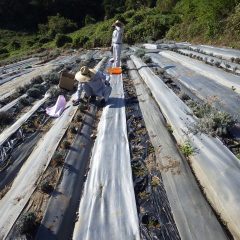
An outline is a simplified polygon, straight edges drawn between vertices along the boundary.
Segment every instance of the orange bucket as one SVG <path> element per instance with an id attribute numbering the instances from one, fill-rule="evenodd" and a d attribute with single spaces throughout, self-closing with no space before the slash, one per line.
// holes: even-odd
<path id="1" fill-rule="evenodd" d="M 122 72 L 122 68 L 120 67 L 111 67 L 113 68 L 108 68 L 107 71 L 109 74 L 121 74 Z"/>

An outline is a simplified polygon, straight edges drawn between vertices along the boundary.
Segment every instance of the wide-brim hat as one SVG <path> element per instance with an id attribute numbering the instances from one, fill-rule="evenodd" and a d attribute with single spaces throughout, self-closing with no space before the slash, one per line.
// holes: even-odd
<path id="1" fill-rule="evenodd" d="M 84 66 L 82 67 L 81 67 L 80 71 L 78 71 L 75 75 L 75 79 L 79 82 L 83 83 L 85 82 L 89 82 L 94 75 L 96 74 L 96 70 L 86 67 L 88 66 Z"/>
<path id="2" fill-rule="evenodd" d="M 122 21 L 117 20 L 111 25 L 113 26 L 117 26 L 121 27 L 125 25 L 121 22 Z"/>

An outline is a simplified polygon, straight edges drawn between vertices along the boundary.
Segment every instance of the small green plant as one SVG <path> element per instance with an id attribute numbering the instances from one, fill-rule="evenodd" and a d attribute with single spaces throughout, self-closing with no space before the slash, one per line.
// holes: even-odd
<path id="1" fill-rule="evenodd" d="M 240 161 L 240 154 L 239 152 L 236 156 Z"/>
<path id="2" fill-rule="evenodd" d="M 193 147 L 191 146 L 190 142 L 185 142 L 184 144 L 180 146 L 180 150 L 183 154 L 185 157 L 189 157 L 189 156 L 193 155 L 194 151 Z"/>
<path id="3" fill-rule="evenodd" d="M 151 180 L 151 183 L 152 187 L 156 187 L 160 185 L 160 181 L 159 177 L 155 176 L 153 176 Z"/>
<path id="4" fill-rule="evenodd" d="M 67 43 L 72 43 L 72 38 L 66 35 L 62 34 L 57 34 L 56 37 L 56 41 L 55 39 L 56 43 L 57 48 L 58 47 L 62 47 Z"/>
<path id="5" fill-rule="evenodd" d="M 173 133 L 173 130 L 171 125 L 169 124 L 166 125 L 168 131 L 171 133 Z"/>
<path id="6" fill-rule="evenodd" d="M 146 191 L 142 191 L 144 192 L 141 192 L 138 194 L 141 199 L 145 199 L 149 197 L 150 194 Z"/>

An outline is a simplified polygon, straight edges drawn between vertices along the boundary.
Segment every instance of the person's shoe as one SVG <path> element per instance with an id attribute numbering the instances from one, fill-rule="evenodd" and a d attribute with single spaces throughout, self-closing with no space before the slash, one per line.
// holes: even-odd
<path id="1" fill-rule="evenodd" d="M 75 106 L 76 106 L 80 104 L 81 100 L 79 99 L 75 100 L 72 101 L 74 107 Z"/>

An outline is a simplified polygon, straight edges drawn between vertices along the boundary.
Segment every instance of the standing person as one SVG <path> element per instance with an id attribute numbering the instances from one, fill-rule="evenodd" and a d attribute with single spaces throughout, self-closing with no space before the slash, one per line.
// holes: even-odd
<path id="1" fill-rule="evenodd" d="M 76 73 L 75 78 L 79 83 L 78 86 L 77 95 L 77 99 L 73 101 L 73 105 L 77 105 L 80 103 L 81 97 L 82 92 L 84 91 L 87 97 L 90 97 L 90 101 L 95 101 L 96 97 L 100 97 L 101 99 L 101 106 L 104 106 L 105 104 L 108 100 L 112 89 L 109 82 L 110 78 L 102 72 L 100 71 L 96 71 L 93 69 L 88 68 L 87 66 L 83 66 L 80 70 L 80 71 Z"/>
<path id="2" fill-rule="evenodd" d="M 113 58 L 114 60 L 113 67 L 120 67 L 120 58 L 122 46 L 123 30 L 124 24 L 118 20 L 111 26 L 115 27 L 114 32 L 113 30 L 112 40 Z"/>

